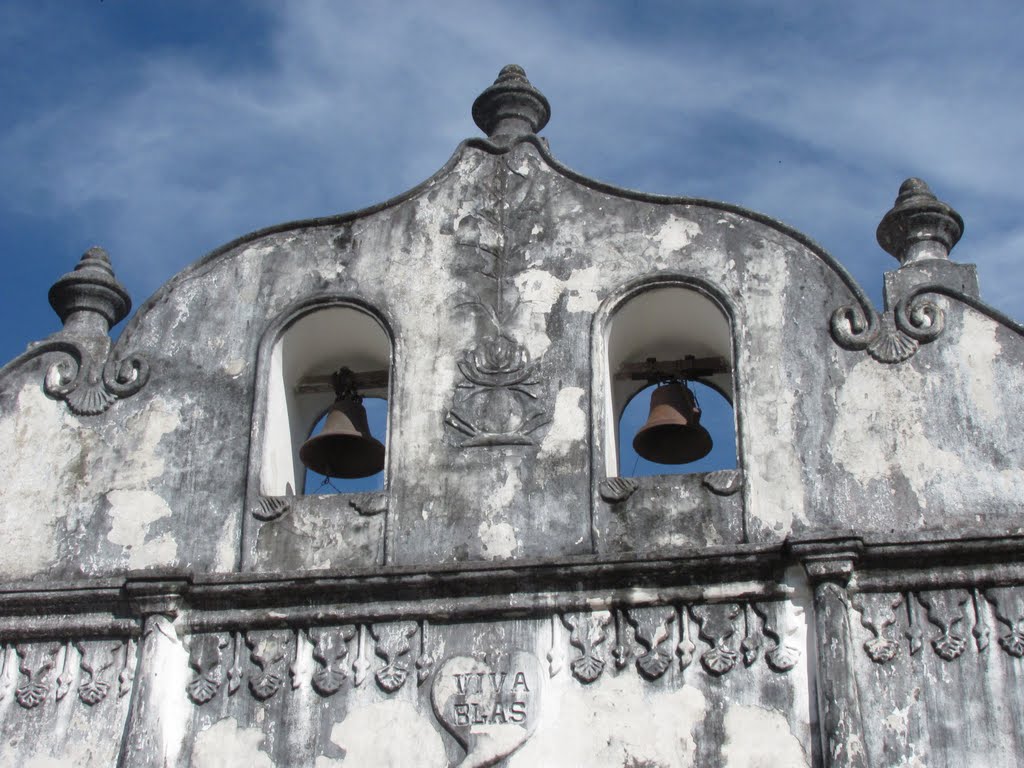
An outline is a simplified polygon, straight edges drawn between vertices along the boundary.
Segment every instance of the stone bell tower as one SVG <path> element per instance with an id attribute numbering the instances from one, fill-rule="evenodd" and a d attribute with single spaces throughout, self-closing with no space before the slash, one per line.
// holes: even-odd
<path id="1" fill-rule="evenodd" d="M 832 256 L 784 224 L 728 204 L 623 191 L 565 168 L 540 136 L 552 110 L 519 67 L 507 66 L 472 106 L 484 137 L 465 140 L 438 173 L 408 193 L 359 212 L 274 226 L 237 239 L 186 268 L 141 305 L 115 342 L 108 332 L 132 307 L 105 251 L 94 247 L 49 292 L 64 326 L 0 370 L 0 767 L 421 766 L 721 766 L 1018 766 L 1024 758 L 1024 532 L 1024 328 L 981 301 L 974 267 L 949 260 L 964 222 L 919 179 L 907 180 L 877 229 L 879 244 L 897 259 L 880 309 Z M 336 399 L 357 416 L 362 398 L 377 398 L 383 416 L 369 428 L 346 422 L 357 447 L 316 462 L 301 447 Z M 622 411 L 652 382 L 675 387 L 667 449 L 636 441 Z M 635 477 L 622 460 L 631 445 L 665 459 L 681 435 L 686 460 L 707 452 L 698 425 L 728 460 L 707 472 L 687 464 Z M 379 488 L 308 493 L 304 461 L 329 474 L 383 469 Z M 680 393 L 701 387 L 725 403 L 724 433 Z M 367 459 L 357 446 L 371 428 L 384 451 Z"/>

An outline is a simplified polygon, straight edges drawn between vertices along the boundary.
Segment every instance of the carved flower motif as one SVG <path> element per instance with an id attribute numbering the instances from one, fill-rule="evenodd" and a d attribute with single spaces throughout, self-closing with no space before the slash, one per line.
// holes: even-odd
<path id="1" fill-rule="evenodd" d="M 254 696 L 260 700 L 266 700 L 275 694 L 281 687 L 283 680 L 282 675 L 272 672 L 264 674 L 253 680 L 250 680 L 250 688 Z"/>
<path id="2" fill-rule="evenodd" d="M 735 666 L 738 659 L 738 653 L 729 648 L 720 646 L 715 646 L 703 654 L 701 658 L 701 662 L 710 673 L 717 675 L 722 675 L 732 670 Z"/>
<path id="3" fill-rule="evenodd" d="M 637 659 L 637 664 L 641 672 L 648 678 L 652 680 L 661 676 L 667 670 L 671 663 L 671 657 L 666 653 L 658 649 L 654 649 L 645 653 Z"/>
<path id="4" fill-rule="evenodd" d="M 531 375 L 532 371 L 528 364 L 529 358 L 527 351 L 519 344 L 513 340 L 502 336 L 494 336 L 483 339 L 459 364 L 460 369 L 468 380 L 478 385 L 490 387 L 507 387 L 522 383 Z"/>
<path id="5" fill-rule="evenodd" d="M 787 645 L 780 645 L 770 651 L 766 654 L 766 659 L 770 667 L 777 672 L 785 672 L 795 667 L 799 659 L 799 651 Z"/>
<path id="6" fill-rule="evenodd" d="M 408 669 L 404 663 L 395 662 L 386 665 L 376 673 L 376 678 L 381 688 L 388 692 L 393 692 L 399 689 L 404 683 L 408 674 Z"/>
<path id="7" fill-rule="evenodd" d="M 79 690 L 79 697 L 87 706 L 92 706 L 101 701 L 106 697 L 109 690 L 109 683 L 102 680 L 92 679 L 80 685 Z"/>
<path id="8" fill-rule="evenodd" d="M 199 676 L 198 676 L 188 683 L 186 690 L 190 698 L 197 704 L 203 704 L 211 700 L 216 694 L 223 682 L 223 668 L 219 665 Z"/>
<path id="9" fill-rule="evenodd" d="M 588 683 L 595 681 L 601 674 L 606 663 L 600 658 L 592 654 L 587 654 L 573 661 L 571 665 L 571 669 L 573 673 L 581 682 Z"/>
<path id="10" fill-rule="evenodd" d="M 332 665 L 319 669 L 313 674 L 312 680 L 312 684 L 315 690 L 322 695 L 329 696 L 337 692 L 341 687 L 347 675 L 343 669 L 342 670 Z"/>
<path id="11" fill-rule="evenodd" d="M 48 687 L 45 683 L 37 682 L 31 682 L 16 689 L 16 698 L 20 705 L 28 709 L 34 708 L 40 704 L 45 698 L 48 691 Z"/>
<path id="12" fill-rule="evenodd" d="M 950 661 L 960 656 L 964 651 L 966 647 L 966 640 L 956 635 L 945 633 L 931 642 L 933 647 L 938 655 L 946 661 Z"/>
<path id="13" fill-rule="evenodd" d="M 1016 658 L 1021 658 L 1024 654 L 1024 634 L 1014 628 L 1010 633 L 1000 636 L 999 643 L 1007 653 Z"/>
<path id="14" fill-rule="evenodd" d="M 872 638 L 864 643 L 864 647 L 869 657 L 873 661 L 877 663 L 887 663 L 897 656 L 899 649 L 899 644 L 889 638 Z"/>

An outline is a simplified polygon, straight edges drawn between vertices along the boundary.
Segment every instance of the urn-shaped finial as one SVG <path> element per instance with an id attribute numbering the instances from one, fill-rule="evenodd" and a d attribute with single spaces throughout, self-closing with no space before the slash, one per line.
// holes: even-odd
<path id="1" fill-rule="evenodd" d="M 92 247 L 82 257 L 75 269 L 58 279 L 49 290 L 49 302 L 64 324 L 65 331 L 75 331 L 85 333 L 108 333 L 111 328 L 127 316 L 131 308 L 131 302 L 128 292 L 115 276 L 107 252 L 99 247 Z"/>
<path id="2" fill-rule="evenodd" d="M 963 232 L 963 220 L 951 206 L 937 199 L 925 182 L 917 178 L 909 178 L 903 182 L 893 207 L 884 215 L 877 229 L 876 236 L 880 246 L 903 264 L 930 259 L 948 259 L 950 250 L 959 240 Z"/>
<path id="3" fill-rule="evenodd" d="M 545 96 L 530 83 L 523 69 L 516 65 L 507 65 L 502 69 L 494 83 L 480 94 L 473 104 L 472 115 L 475 122 L 489 137 L 526 135 L 539 132 L 547 123 L 550 117 L 550 106 Z"/>

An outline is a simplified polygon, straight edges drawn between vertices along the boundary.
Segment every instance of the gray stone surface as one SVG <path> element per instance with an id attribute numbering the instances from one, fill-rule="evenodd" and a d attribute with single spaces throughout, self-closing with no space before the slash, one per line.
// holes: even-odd
<path id="1" fill-rule="evenodd" d="M 0 648 L 0 766 L 373 766 L 398 765 L 775 766 L 1018 765 L 1022 751 L 1023 598 L 1024 327 L 982 304 L 973 267 L 948 260 L 964 223 L 919 180 L 909 180 L 879 228 L 879 240 L 902 264 L 885 276 L 885 307 L 876 310 L 844 269 L 805 236 L 763 216 L 721 203 L 620 191 L 564 168 L 538 137 L 551 108 L 518 68 L 508 67 L 474 104 L 474 118 L 489 138 L 466 140 L 437 175 L 395 200 L 356 213 L 275 226 L 230 242 L 180 273 L 140 306 L 115 343 L 107 332 L 131 305 L 101 250 L 92 249 L 50 294 L 65 327 L 0 370 Z M 638 305 L 665 290 L 700 321 L 677 331 L 701 355 L 719 346 L 732 371 L 712 382 L 732 399 L 737 424 L 737 471 L 615 478 L 616 431 L 609 335 L 623 307 Z M 328 373 L 338 350 L 389 369 L 386 477 L 382 492 L 305 497 L 294 475 L 296 435 L 309 432 L 288 375 Z M 305 318 L 341 318 L 327 333 L 299 333 Z"/>

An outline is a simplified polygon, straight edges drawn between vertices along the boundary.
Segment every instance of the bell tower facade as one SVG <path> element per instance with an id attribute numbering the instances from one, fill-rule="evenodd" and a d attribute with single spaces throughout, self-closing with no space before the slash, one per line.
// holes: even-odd
<path id="1" fill-rule="evenodd" d="M 132 308 L 106 252 L 94 247 L 49 293 L 63 326 L 0 370 L 0 644 L 0 765 L 167 766 L 773 766 L 1019 765 L 1024 718 L 1017 680 L 1024 672 L 1024 438 L 1024 327 L 982 302 L 974 267 L 949 259 L 965 224 L 922 180 L 908 179 L 878 227 L 878 243 L 896 258 L 880 308 L 827 252 L 781 223 L 729 204 L 619 190 L 562 166 L 541 136 L 552 107 L 519 67 L 507 66 L 472 106 L 482 137 L 465 140 L 438 173 L 407 193 L 363 211 L 271 227 L 235 240 L 179 273 L 140 306 L 116 341 L 108 333 Z M 631 401 L 653 388 L 653 406 L 636 425 L 622 418 Z M 627 471 L 631 451 L 666 468 L 650 475 Z M 343 480 L 328 494 L 306 481 L 308 471 Z M 343 478 L 377 474 L 373 487 L 348 486 Z M 726 458 L 708 470 L 697 462 L 714 449 Z"/>

